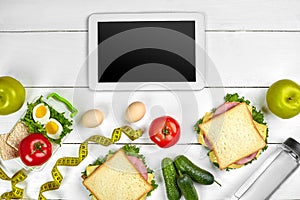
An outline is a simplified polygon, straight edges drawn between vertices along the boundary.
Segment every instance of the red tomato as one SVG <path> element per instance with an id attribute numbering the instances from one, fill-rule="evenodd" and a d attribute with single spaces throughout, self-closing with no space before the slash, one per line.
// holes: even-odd
<path id="1" fill-rule="evenodd" d="M 172 146 L 177 143 L 180 137 L 180 127 L 177 121 L 171 117 L 169 116 L 164 116 L 157 118 L 152 121 L 152 122 L 149 129 L 149 133 L 150 139 L 160 147 L 165 148 Z"/>
<path id="2" fill-rule="evenodd" d="M 30 166 L 38 166 L 44 164 L 51 157 L 52 153 L 52 146 L 48 139 L 41 134 L 37 133 L 33 134 L 31 134 L 23 139 L 20 143 L 19 146 L 19 154 L 22 161 L 25 165 Z"/>

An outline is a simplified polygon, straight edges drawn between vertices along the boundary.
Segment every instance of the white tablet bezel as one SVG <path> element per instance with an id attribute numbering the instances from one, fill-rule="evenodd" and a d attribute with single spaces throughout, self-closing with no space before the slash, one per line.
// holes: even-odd
<path id="1" fill-rule="evenodd" d="M 145 90 L 200 90 L 204 88 L 205 84 L 204 78 L 205 68 L 205 22 L 203 13 L 189 12 L 175 12 L 173 13 L 98 13 L 90 15 L 88 22 L 88 49 L 89 53 L 88 60 L 88 70 L 89 88 L 92 90 L 140 90 L 138 89 Z M 162 83 L 154 82 L 124 82 L 108 83 L 98 82 L 98 59 L 97 55 L 98 39 L 98 22 L 107 22 L 138 21 L 180 21 L 183 20 L 191 20 L 195 21 L 195 48 L 196 82 L 160 82 Z"/>

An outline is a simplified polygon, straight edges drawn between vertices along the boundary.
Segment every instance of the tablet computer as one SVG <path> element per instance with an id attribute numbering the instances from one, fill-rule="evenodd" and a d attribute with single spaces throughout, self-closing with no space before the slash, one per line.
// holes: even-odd
<path id="1" fill-rule="evenodd" d="M 93 90 L 201 90 L 204 86 L 205 56 L 205 30 L 204 15 L 200 13 L 191 12 L 189 13 L 106 13 L 92 14 L 89 18 L 88 36 L 89 34 L 89 49 L 88 63 L 89 69 L 89 87 Z"/>

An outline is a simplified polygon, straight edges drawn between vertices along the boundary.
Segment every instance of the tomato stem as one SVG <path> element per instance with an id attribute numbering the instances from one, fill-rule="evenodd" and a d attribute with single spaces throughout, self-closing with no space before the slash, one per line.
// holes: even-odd
<path id="1" fill-rule="evenodd" d="M 164 124 L 164 127 L 162 131 L 164 137 L 164 141 L 166 139 L 166 135 L 170 134 L 169 129 L 168 131 L 167 126 L 168 125 Z"/>
<path id="2" fill-rule="evenodd" d="M 163 134 L 166 135 L 168 135 L 170 132 L 167 130 L 166 125 L 163 130 Z"/>
<path id="3" fill-rule="evenodd" d="M 33 154 L 37 151 L 40 151 L 45 154 L 45 153 L 42 148 L 44 145 L 43 143 L 42 145 L 42 143 L 38 141 L 39 142 L 34 143 L 34 149 L 31 154 Z"/>

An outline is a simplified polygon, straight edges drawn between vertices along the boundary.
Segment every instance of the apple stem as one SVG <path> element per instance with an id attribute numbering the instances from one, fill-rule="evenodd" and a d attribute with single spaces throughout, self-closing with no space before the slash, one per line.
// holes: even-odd
<path id="1" fill-rule="evenodd" d="M 293 98 L 291 97 L 289 97 L 288 100 L 293 100 Z"/>

